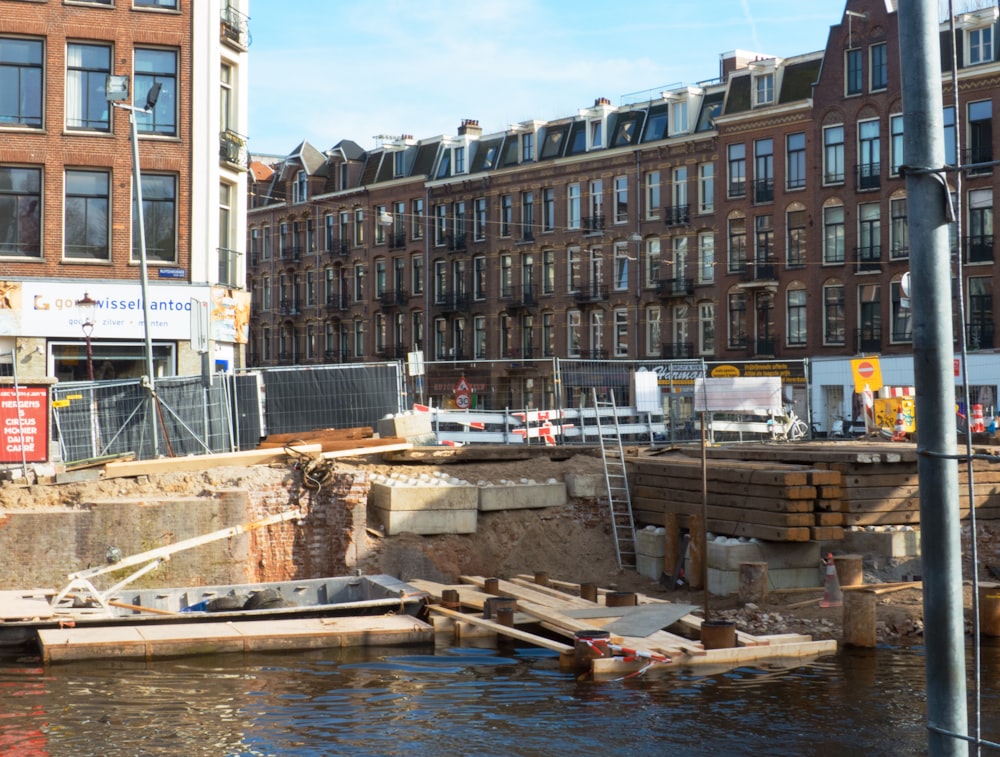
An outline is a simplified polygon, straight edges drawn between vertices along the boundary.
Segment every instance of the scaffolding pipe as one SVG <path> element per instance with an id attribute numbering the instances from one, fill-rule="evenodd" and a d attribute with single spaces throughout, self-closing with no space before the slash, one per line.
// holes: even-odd
<path id="1" fill-rule="evenodd" d="M 965 677 L 965 651 L 956 440 L 949 229 L 950 197 L 945 170 L 941 60 L 936 1 L 911 0 L 898 6 L 900 65 L 904 112 L 904 146 L 913 308 L 913 341 L 916 415 L 920 420 L 918 459 L 923 587 L 925 616 L 928 752 L 932 757 L 969 754 L 966 740 L 968 729 Z"/>

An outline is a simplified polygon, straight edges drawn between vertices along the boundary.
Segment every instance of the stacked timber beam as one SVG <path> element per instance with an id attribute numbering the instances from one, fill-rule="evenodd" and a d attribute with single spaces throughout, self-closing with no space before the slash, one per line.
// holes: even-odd
<path id="1" fill-rule="evenodd" d="M 843 539 L 843 517 L 841 511 L 841 476 L 839 472 L 806 465 L 713 458 L 708 461 L 705 479 L 707 498 L 703 495 L 703 478 L 701 462 L 683 453 L 662 456 L 629 458 L 627 462 L 634 518 L 637 522 L 658 525 L 664 524 L 664 514 L 677 515 L 680 526 L 689 528 L 688 518 L 702 515 L 703 502 L 707 504 L 707 529 L 715 534 L 783 542 L 825 541 Z"/>

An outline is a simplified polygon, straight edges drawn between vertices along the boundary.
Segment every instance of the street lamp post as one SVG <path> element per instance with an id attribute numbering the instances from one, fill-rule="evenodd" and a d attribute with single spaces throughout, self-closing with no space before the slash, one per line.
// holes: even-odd
<path id="1" fill-rule="evenodd" d="M 128 76 L 108 76 L 106 82 L 106 96 L 111 106 L 127 111 L 129 115 L 132 155 L 134 190 L 136 202 L 136 221 L 139 232 L 140 278 L 143 309 L 145 352 L 147 376 L 146 381 L 151 401 L 155 402 L 155 378 L 150 329 L 150 314 L 148 292 L 148 275 L 141 176 L 136 115 L 137 111 L 148 113 L 154 108 L 160 93 L 161 83 L 154 83 L 147 94 L 145 106 L 140 108 L 124 102 L 128 97 Z M 155 410 L 151 414 L 153 454 L 156 458 L 158 449 L 156 414 Z"/>
<path id="2" fill-rule="evenodd" d="M 92 334 L 94 327 L 94 311 L 98 302 L 89 297 L 89 293 L 85 292 L 84 296 L 81 300 L 77 300 L 76 304 L 81 311 L 83 318 L 81 325 L 82 330 L 85 336 L 86 346 L 86 357 L 87 377 L 89 381 L 94 381 L 92 338 Z"/>

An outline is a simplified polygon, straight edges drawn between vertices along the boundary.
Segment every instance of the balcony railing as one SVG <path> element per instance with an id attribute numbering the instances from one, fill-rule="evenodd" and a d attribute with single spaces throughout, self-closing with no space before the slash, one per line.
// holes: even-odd
<path id="1" fill-rule="evenodd" d="M 467 247 L 466 235 L 463 233 L 459 234 L 449 233 L 445 235 L 446 239 L 447 249 L 452 252 L 462 252 L 466 251 Z"/>
<path id="2" fill-rule="evenodd" d="M 772 202 L 774 198 L 774 182 L 773 178 L 765 178 L 752 181 L 753 189 L 753 203 L 763 203 Z"/>
<path id="3" fill-rule="evenodd" d="M 603 214 L 601 215 L 587 216 L 582 218 L 582 228 L 585 233 L 594 233 L 603 231 L 605 220 Z"/>
<path id="4" fill-rule="evenodd" d="M 509 309 L 520 309 L 537 307 L 538 303 L 538 298 L 536 292 L 536 287 L 532 284 L 525 284 L 519 287 L 515 286 L 503 289 L 501 293 L 501 298 Z"/>
<path id="5" fill-rule="evenodd" d="M 881 327 L 877 325 L 869 325 L 855 331 L 855 352 L 862 353 L 880 352 L 882 349 L 882 340 Z"/>
<path id="6" fill-rule="evenodd" d="M 748 344 L 748 352 L 751 357 L 771 357 L 775 356 L 776 340 L 772 338 L 764 337 L 766 338 L 756 338 L 752 343 Z"/>
<path id="7" fill-rule="evenodd" d="M 387 241 L 389 249 L 400 249 L 406 247 L 406 237 L 405 232 L 399 232 L 397 233 L 393 233 L 387 234 Z"/>
<path id="8" fill-rule="evenodd" d="M 301 302 L 295 298 L 282 298 L 279 305 L 281 315 L 297 315 L 301 313 Z"/>
<path id="9" fill-rule="evenodd" d="M 668 206 L 664 208 L 664 224 L 669 227 L 687 225 L 690 223 L 690 204 Z"/>
<path id="10" fill-rule="evenodd" d="M 404 289 L 397 289 L 383 292 L 378 295 L 378 301 L 383 309 L 388 309 L 406 305 L 409 299 L 408 294 Z"/>
<path id="11" fill-rule="evenodd" d="M 992 143 L 986 143 L 973 148 L 969 148 L 962 151 L 963 157 L 963 165 L 990 164 L 993 160 Z M 992 172 L 994 166 L 988 165 L 983 165 L 978 167 L 968 169 L 968 173 L 972 175 L 987 173 Z"/>
<path id="12" fill-rule="evenodd" d="M 225 130 L 220 133 L 220 161 L 228 165 L 240 168 L 246 168 L 248 161 L 246 143 L 246 137 L 232 130 Z"/>
<path id="13" fill-rule="evenodd" d="M 349 305 L 348 298 L 346 297 L 335 295 L 329 295 L 326 299 L 325 305 L 328 312 L 341 312 L 349 309 Z"/>
<path id="14" fill-rule="evenodd" d="M 341 257 L 345 257 L 349 255 L 350 247 L 350 241 L 343 239 L 328 239 L 327 254 L 331 256 Z"/>
<path id="15" fill-rule="evenodd" d="M 657 294 L 662 297 L 682 297 L 694 295 L 694 284 L 692 278 L 687 278 L 681 277 L 677 278 L 661 279 L 657 281 Z"/>
<path id="16" fill-rule="evenodd" d="M 442 312 L 464 312 L 468 311 L 470 303 L 470 296 L 466 293 L 446 292 L 438 295 L 435 299 L 434 305 Z"/>
<path id="17" fill-rule="evenodd" d="M 231 250 L 223 248 L 218 248 L 218 262 L 219 268 L 218 279 L 218 283 L 223 286 L 230 287 L 243 287 L 243 283 L 240 279 L 239 274 L 239 258 L 243 254 L 235 250 Z"/>
<path id="18" fill-rule="evenodd" d="M 221 10 L 220 36 L 222 41 L 240 50 L 247 50 L 249 39 L 248 17 L 228 5 Z"/>
<path id="19" fill-rule="evenodd" d="M 992 262 L 994 259 L 993 246 L 993 235 L 977 235 L 973 236 L 965 237 L 964 244 L 966 255 L 965 263 L 979 263 Z"/>
<path id="20" fill-rule="evenodd" d="M 605 285 L 593 285 L 574 292 L 574 299 L 579 304 L 606 302 L 609 297 L 609 288 Z"/>
<path id="21" fill-rule="evenodd" d="M 686 359 L 695 357 L 694 344 L 689 342 L 675 342 L 673 343 L 665 343 L 661 344 L 661 357 L 667 359 Z"/>
<path id="22" fill-rule="evenodd" d="M 748 282 L 773 282 L 778 280 L 778 267 L 776 263 L 772 261 L 749 261 L 742 274 L 743 281 Z"/>
<path id="23" fill-rule="evenodd" d="M 865 163 L 856 165 L 857 183 L 858 190 L 870 190 L 880 188 L 880 163 Z"/>
<path id="24" fill-rule="evenodd" d="M 880 245 L 874 245 L 872 246 L 855 248 L 856 272 L 877 272 L 882 270 L 881 259 L 881 249 Z"/>
<path id="25" fill-rule="evenodd" d="M 381 358 L 390 360 L 397 359 L 405 359 L 409 351 L 409 347 L 401 343 L 391 345 L 384 345 L 380 348 L 376 348 L 376 355 Z"/>

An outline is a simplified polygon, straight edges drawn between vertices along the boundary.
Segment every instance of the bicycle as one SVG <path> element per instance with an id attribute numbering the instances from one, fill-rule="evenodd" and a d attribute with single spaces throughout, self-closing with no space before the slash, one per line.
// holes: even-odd
<path id="1" fill-rule="evenodd" d="M 806 437 L 809 433 L 809 429 L 805 422 L 798 418 L 794 411 L 790 411 L 783 417 L 778 418 L 772 415 L 767 422 L 772 440 L 777 441 L 798 441 Z"/>

